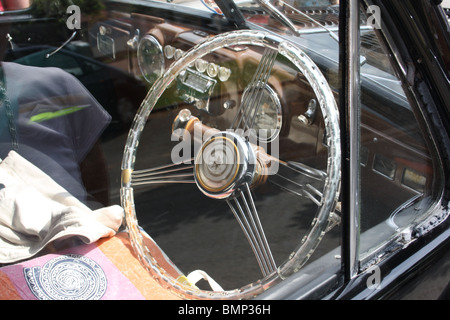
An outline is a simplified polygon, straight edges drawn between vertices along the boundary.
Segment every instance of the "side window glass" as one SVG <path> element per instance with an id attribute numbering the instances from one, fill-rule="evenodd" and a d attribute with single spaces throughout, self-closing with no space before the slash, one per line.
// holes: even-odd
<path id="1" fill-rule="evenodd" d="M 360 69 L 361 91 L 361 142 L 360 146 L 361 174 L 360 259 L 368 258 L 386 243 L 403 235 L 409 237 L 412 229 L 426 217 L 435 200 L 434 196 L 435 192 L 434 185 L 439 173 L 437 168 L 433 165 L 433 156 L 424 132 L 416 116 L 415 105 L 407 96 L 401 81 L 394 70 L 394 62 L 383 37 L 384 33 L 379 22 L 373 20 L 383 18 L 378 6 L 367 11 L 363 9 L 360 37 L 361 65 Z"/>

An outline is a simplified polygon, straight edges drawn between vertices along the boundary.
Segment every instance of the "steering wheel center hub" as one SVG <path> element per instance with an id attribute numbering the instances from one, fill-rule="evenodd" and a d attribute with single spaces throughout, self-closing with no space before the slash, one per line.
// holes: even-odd
<path id="1" fill-rule="evenodd" d="M 209 197 L 222 199 L 227 197 L 233 193 L 235 189 L 244 183 L 251 181 L 255 170 L 255 156 L 253 151 L 249 144 L 241 137 L 235 134 L 228 132 L 221 132 L 214 135 L 204 142 L 195 160 L 194 173 L 195 180 L 200 190 Z"/>

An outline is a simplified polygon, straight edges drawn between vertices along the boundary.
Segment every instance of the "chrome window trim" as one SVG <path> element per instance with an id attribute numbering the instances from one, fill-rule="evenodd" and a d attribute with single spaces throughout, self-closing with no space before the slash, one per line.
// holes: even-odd
<path id="1" fill-rule="evenodd" d="M 360 133 L 360 105 L 360 28 L 360 22 L 359 18 L 360 0 L 349 0 L 345 12 L 348 22 L 346 30 L 346 68 L 346 82 L 345 86 L 346 94 L 346 104 L 348 107 L 348 117 L 349 139 L 350 146 L 349 151 L 349 179 L 348 198 L 349 202 L 348 207 L 349 211 L 348 228 L 348 257 L 345 257 L 347 263 L 347 267 L 345 271 L 348 279 L 354 278 L 358 274 L 359 268 L 359 256 L 360 202 L 360 147 L 359 143 Z"/>

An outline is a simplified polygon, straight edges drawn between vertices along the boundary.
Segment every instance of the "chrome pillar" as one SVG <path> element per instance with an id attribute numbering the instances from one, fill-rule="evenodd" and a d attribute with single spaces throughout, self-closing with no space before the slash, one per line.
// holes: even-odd
<path id="1" fill-rule="evenodd" d="M 343 249 L 342 256 L 344 264 L 345 278 L 348 280 L 354 277 L 358 272 L 359 250 L 360 208 L 360 92 L 360 50 L 359 15 L 360 6 L 359 0 L 348 0 L 344 2 L 341 0 L 341 28 L 340 35 L 341 59 L 342 81 L 341 114 L 344 121 L 345 129 L 343 133 L 343 148 L 345 156 L 343 162 L 343 170 L 344 188 L 343 211 L 345 226 L 343 230 L 345 239 Z"/>

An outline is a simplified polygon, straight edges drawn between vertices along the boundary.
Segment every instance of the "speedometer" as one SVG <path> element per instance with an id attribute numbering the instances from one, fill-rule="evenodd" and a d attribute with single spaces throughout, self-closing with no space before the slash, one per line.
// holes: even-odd
<path id="1" fill-rule="evenodd" d="M 165 66 L 163 51 L 163 49 L 161 45 L 156 38 L 150 35 L 147 35 L 140 40 L 137 53 L 139 67 L 143 76 L 149 83 L 153 84 L 160 75 L 164 72 Z"/>
<path id="2" fill-rule="evenodd" d="M 275 139 L 278 135 L 280 131 L 282 123 L 282 107 L 278 96 L 274 90 L 269 85 L 265 85 L 264 87 L 256 89 L 254 87 L 250 87 L 245 90 L 242 101 L 247 101 L 249 104 L 251 109 L 256 110 L 256 116 L 253 111 L 251 114 L 253 118 L 251 122 L 253 124 L 251 128 L 257 136 L 260 141 L 269 142 Z"/>

